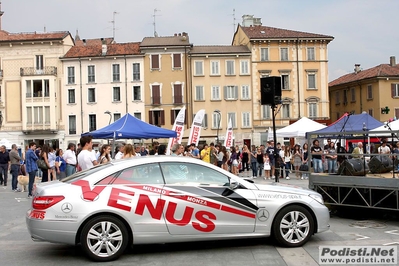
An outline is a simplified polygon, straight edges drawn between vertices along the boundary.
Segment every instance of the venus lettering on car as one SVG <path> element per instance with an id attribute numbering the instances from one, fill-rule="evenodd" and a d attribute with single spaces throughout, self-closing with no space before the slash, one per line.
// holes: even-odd
<path id="1" fill-rule="evenodd" d="M 79 180 L 77 181 L 72 183 L 72 185 L 76 185 L 81 187 L 82 191 L 83 199 L 90 201 L 94 201 L 95 198 L 104 190 L 105 186 L 95 186 L 92 190 L 89 183 L 87 180 Z"/>
<path id="2" fill-rule="evenodd" d="M 116 188 L 112 188 L 110 195 L 109 201 L 108 202 L 108 206 L 110 206 L 123 210 L 130 212 L 131 211 L 131 207 L 126 205 L 119 204 L 118 201 L 124 201 L 128 203 L 132 202 L 130 201 L 132 200 L 126 197 L 120 195 L 123 193 L 133 197 L 136 194 L 132 191 L 129 191 L 121 189 Z"/>

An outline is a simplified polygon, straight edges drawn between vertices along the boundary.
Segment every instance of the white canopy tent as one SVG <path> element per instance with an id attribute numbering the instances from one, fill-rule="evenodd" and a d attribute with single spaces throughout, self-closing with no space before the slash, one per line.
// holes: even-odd
<path id="1" fill-rule="evenodd" d="M 399 120 L 396 120 L 389 123 L 383 125 L 377 128 L 370 130 L 370 136 L 378 136 L 376 135 L 383 136 L 387 136 L 392 134 L 390 133 L 392 133 L 396 134 L 399 129 Z M 372 132 L 377 132 L 380 131 L 378 134 Z M 383 132 L 387 132 L 385 133 L 381 133 L 381 131 Z"/>
<path id="2" fill-rule="evenodd" d="M 277 138 L 278 137 L 300 138 L 304 138 L 306 137 L 306 133 L 322 129 L 326 127 L 326 125 L 321 124 L 310 119 L 306 117 L 302 117 L 301 119 L 290 125 L 276 131 Z"/>
<path id="3" fill-rule="evenodd" d="M 12 144 L 16 144 L 17 146 L 17 148 L 21 148 L 19 147 L 21 146 L 16 143 L 13 143 L 6 139 L 1 139 L 0 142 L 0 146 L 4 145 L 8 151 L 9 150 L 10 150 L 12 146 Z"/>

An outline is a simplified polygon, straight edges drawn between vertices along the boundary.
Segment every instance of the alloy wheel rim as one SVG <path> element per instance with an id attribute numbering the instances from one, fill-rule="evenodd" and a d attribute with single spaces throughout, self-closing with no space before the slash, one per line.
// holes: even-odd
<path id="1" fill-rule="evenodd" d="M 97 256 L 102 257 L 108 257 L 114 255 L 120 249 L 123 242 L 123 237 L 122 232 L 118 226 L 114 223 L 107 221 L 102 221 L 93 225 L 90 229 L 87 236 L 87 245 L 91 252 Z"/>
<path id="2" fill-rule="evenodd" d="M 299 211 L 292 211 L 285 214 L 280 223 L 280 233 L 284 240 L 290 243 L 299 243 L 305 240 L 309 234 L 310 228 L 310 223 L 306 215 Z"/>

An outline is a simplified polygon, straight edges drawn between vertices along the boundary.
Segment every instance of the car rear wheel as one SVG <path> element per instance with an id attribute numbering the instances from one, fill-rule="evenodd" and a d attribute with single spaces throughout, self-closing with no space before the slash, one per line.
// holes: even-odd
<path id="1" fill-rule="evenodd" d="M 301 246 L 306 243 L 314 232 L 314 221 L 312 216 L 308 210 L 301 206 L 292 205 L 282 209 L 277 215 L 273 223 L 273 234 L 278 243 L 284 246 L 291 247 L 296 247 Z"/>
<path id="2" fill-rule="evenodd" d="M 114 217 L 106 215 L 102 215 L 93 218 L 86 223 L 82 230 L 80 239 L 83 251 L 94 261 L 101 261 L 101 262 L 114 260 L 121 256 L 127 246 L 129 241 L 128 236 L 128 232 L 125 225 L 118 219 Z"/>

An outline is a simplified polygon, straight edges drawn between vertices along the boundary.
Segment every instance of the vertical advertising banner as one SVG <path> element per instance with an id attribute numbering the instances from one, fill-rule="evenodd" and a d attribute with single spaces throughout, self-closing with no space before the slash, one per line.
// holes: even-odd
<path id="1" fill-rule="evenodd" d="M 179 112 L 175 120 L 172 130 L 176 132 L 177 134 L 176 138 L 169 138 L 169 140 L 166 153 L 168 155 L 170 155 L 170 150 L 173 145 L 177 143 L 181 144 L 182 139 L 184 132 L 185 111 L 186 110 L 184 106 Z"/>
<path id="2" fill-rule="evenodd" d="M 189 145 L 193 143 L 194 143 L 197 147 L 199 142 L 202 125 L 203 119 L 205 115 L 205 111 L 204 109 L 200 109 L 196 114 L 194 118 L 189 137 L 188 144 Z"/>
<path id="3" fill-rule="evenodd" d="M 233 144 L 233 131 L 231 118 L 230 117 L 228 124 L 228 126 L 225 139 L 224 144 L 224 145 L 227 149 L 231 149 L 230 148 Z"/>

